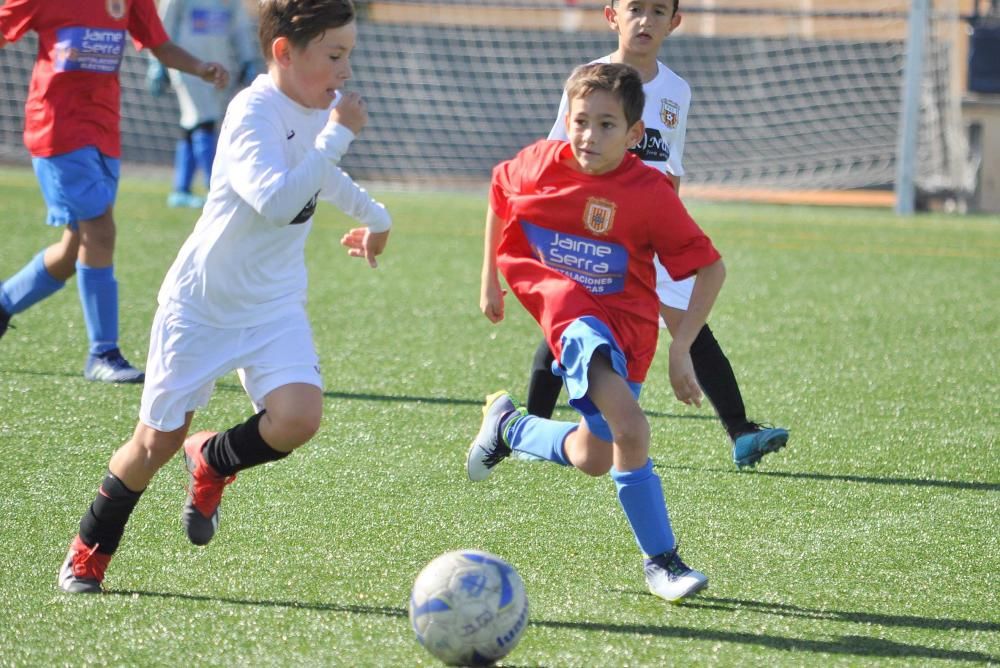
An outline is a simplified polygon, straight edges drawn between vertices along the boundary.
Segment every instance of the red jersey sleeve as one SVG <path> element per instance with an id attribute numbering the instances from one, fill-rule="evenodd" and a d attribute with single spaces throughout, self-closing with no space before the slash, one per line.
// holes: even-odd
<path id="1" fill-rule="evenodd" d="M 502 219 L 507 220 L 509 213 L 508 203 L 510 198 L 519 195 L 529 195 L 534 193 L 539 176 L 552 161 L 558 159 L 558 154 L 565 142 L 545 140 L 540 140 L 522 149 L 514 158 L 498 164 L 493 171 L 489 200 L 492 210 Z"/>
<path id="2" fill-rule="evenodd" d="M 492 210 L 501 220 L 506 221 L 509 211 L 508 202 L 510 196 L 516 192 L 511 181 L 517 174 L 517 170 L 512 166 L 516 158 L 498 164 L 494 167 L 489 195 L 489 203 Z"/>
<path id="3" fill-rule="evenodd" d="M 9 42 L 14 42 L 21 38 L 25 33 L 32 29 L 32 22 L 38 6 L 38 0 L 6 0 L 0 7 L 0 35 Z"/>
<path id="4" fill-rule="evenodd" d="M 170 39 L 157 12 L 154 0 L 133 0 L 130 7 L 129 16 L 128 31 L 137 50 L 149 48 L 155 48 L 165 43 Z"/>
<path id="5" fill-rule="evenodd" d="M 669 180 L 665 178 L 655 192 L 656 201 L 654 210 L 658 212 L 651 231 L 654 251 L 668 273 L 675 280 L 682 280 L 691 276 L 699 269 L 713 263 L 721 258 L 710 239 L 690 216 Z"/>
<path id="6" fill-rule="evenodd" d="M 493 178 L 490 184 L 490 207 L 497 216 L 502 220 L 507 220 L 507 202 L 510 180 L 510 159 L 493 168 Z"/>

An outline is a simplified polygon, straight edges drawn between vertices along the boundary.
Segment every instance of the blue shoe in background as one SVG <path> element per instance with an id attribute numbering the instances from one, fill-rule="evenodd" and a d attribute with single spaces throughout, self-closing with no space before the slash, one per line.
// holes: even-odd
<path id="1" fill-rule="evenodd" d="M 116 348 L 98 355 L 89 354 L 84 371 L 85 380 L 113 383 L 142 383 L 144 379 L 144 373 L 130 364 L 122 355 L 120 349 Z"/>
<path id="2" fill-rule="evenodd" d="M 786 429 L 775 427 L 764 427 L 753 423 L 754 430 L 739 435 L 734 439 L 733 454 L 734 463 L 740 468 L 747 466 L 755 467 L 764 455 L 782 449 L 787 443 L 790 434 Z"/>
<path id="3" fill-rule="evenodd" d="M 168 207 L 173 208 L 187 208 L 202 209 L 206 201 L 205 197 L 186 192 L 174 191 L 169 194 L 167 200 Z"/>

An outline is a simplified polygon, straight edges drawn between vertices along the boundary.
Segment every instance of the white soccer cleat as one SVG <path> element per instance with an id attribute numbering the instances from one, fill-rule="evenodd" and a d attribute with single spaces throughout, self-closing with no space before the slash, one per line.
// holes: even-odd
<path id="1" fill-rule="evenodd" d="M 670 602 L 676 602 L 708 587 L 708 579 L 706 575 L 687 566 L 680 558 L 675 547 L 672 551 L 645 560 L 645 576 L 650 592 Z"/>
<path id="2" fill-rule="evenodd" d="M 466 466 L 469 479 L 473 481 L 482 481 L 489 477 L 497 464 L 511 454 L 511 449 L 500 432 L 503 419 L 509 414 L 518 410 L 507 392 L 501 390 L 487 397 L 483 410 L 483 418 L 480 430 L 468 449 Z"/>

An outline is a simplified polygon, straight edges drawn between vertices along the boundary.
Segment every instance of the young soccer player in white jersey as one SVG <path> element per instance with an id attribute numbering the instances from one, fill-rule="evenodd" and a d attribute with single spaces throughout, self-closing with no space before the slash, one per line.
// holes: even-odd
<path id="1" fill-rule="evenodd" d="M 307 278 L 303 252 L 318 199 L 328 200 L 366 226 L 350 230 L 341 240 L 351 256 L 366 258 L 372 268 L 387 242 L 391 221 L 388 213 L 336 165 L 368 119 L 363 101 L 357 94 L 340 92 L 351 75 L 350 57 L 357 35 L 352 0 L 261 0 L 259 36 L 269 70 L 233 99 L 223 123 L 212 186 L 204 211 L 167 274 L 159 294 L 159 307 L 154 320 L 139 420 L 131 439 L 115 452 L 93 503 L 84 515 L 57 580 L 65 592 L 101 593 L 105 570 L 122 537 L 128 518 L 153 475 L 182 448 L 191 483 L 181 517 L 190 541 L 200 546 L 209 542 L 217 531 L 222 491 L 240 470 L 282 458 L 309 440 L 319 428 L 323 402 L 320 372 L 305 307 Z M 217 378 L 235 369 L 257 412 L 250 419 L 222 433 L 204 431 L 186 437 L 195 410 L 207 404 Z"/>
<path id="2" fill-rule="evenodd" d="M 665 172 L 678 190 L 684 171 L 682 163 L 688 110 L 691 102 L 691 92 L 688 83 L 657 59 L 661 45 L 680 24 L 679 0 L 615 0 L 603 9 L 606 22 L 618 35 L 617 51 L 592 62 L 629 64 L 640 72 L 646 97 L 642 118 L 645 125 L 645 135 L 632 151 L 648 165 Z M 733 368 L 706 323 L 691 346 L 691 355 L 698 380 L 726 429 L 733 444 L 733 460 L 738 467 L 755 466 L 762 456 L 785 446 L 789 434 L 784 428 L 764 427 L 749 420 Z M 526 409 L 533 415 L 551 417 L 562 386 L 562 380 L 552 373 L 553 354 L 544 339 L 536 350 L 529 383 Z M 693 278 L 674 282 L 660 263 L 656 261 L 657 291 L 661 303 L 660 314 L 671 335 L 675 335 L 691 297 Z M 549 138 L 563 140 L 567 138 L 564 120 L 569 107 L 565 92 Z"/>

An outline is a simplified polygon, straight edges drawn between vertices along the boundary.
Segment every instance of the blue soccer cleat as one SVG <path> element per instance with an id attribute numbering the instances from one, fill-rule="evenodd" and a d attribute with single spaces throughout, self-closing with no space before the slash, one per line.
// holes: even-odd
<path id="1" fill-rule="evenodd" d="M 188 192 L 173 191 L 168 195 L 167 204 L 169 208 L 185 208 L 202 209 L 207 198 Z"/>
<path id="2" fill-rule="evenodd" d="M 144 379 L 144 373 L 130 364 L 122 355 L 119 348 L 115 348 L 99 355 L 91 354 L 87 359 L 84 371 L 85 380 L 113 383 L 142 383 Z"/>
<path id="3" fill-rule="evenodd" d="M 650 592 L 670 602 L 677 602 L 708 587 L 708 579 L 706 575 L 687 566 L 679 557 L 676 545 L 673 550 L 654 557 L 648 558 L 644 561 L 645 578 Z"/>
<path id="4" fill-rule="evenodd" d="M 733 452 L 734 463 L 740 468 L 747 466 L 755 467 L 764 455 L 778 450 L 786 446 L 790 433 L 785 429 L 776 427 L 764 427 L 753 423 L 753 430 L 739 435 L 734 439 Z"/>
<path id="5" fill-rule="evenodd" d="M 481 481 L 490 476 L 495 466 L 512 453 L 501 432 L 501 426 L 505 417 L 518 410 L 508 393 L 500 391 L 487 397 L 483 410 L 483 418 L 480 430 L 468 449 L 466 467 L 469 479 L 473 481 Z"/>

